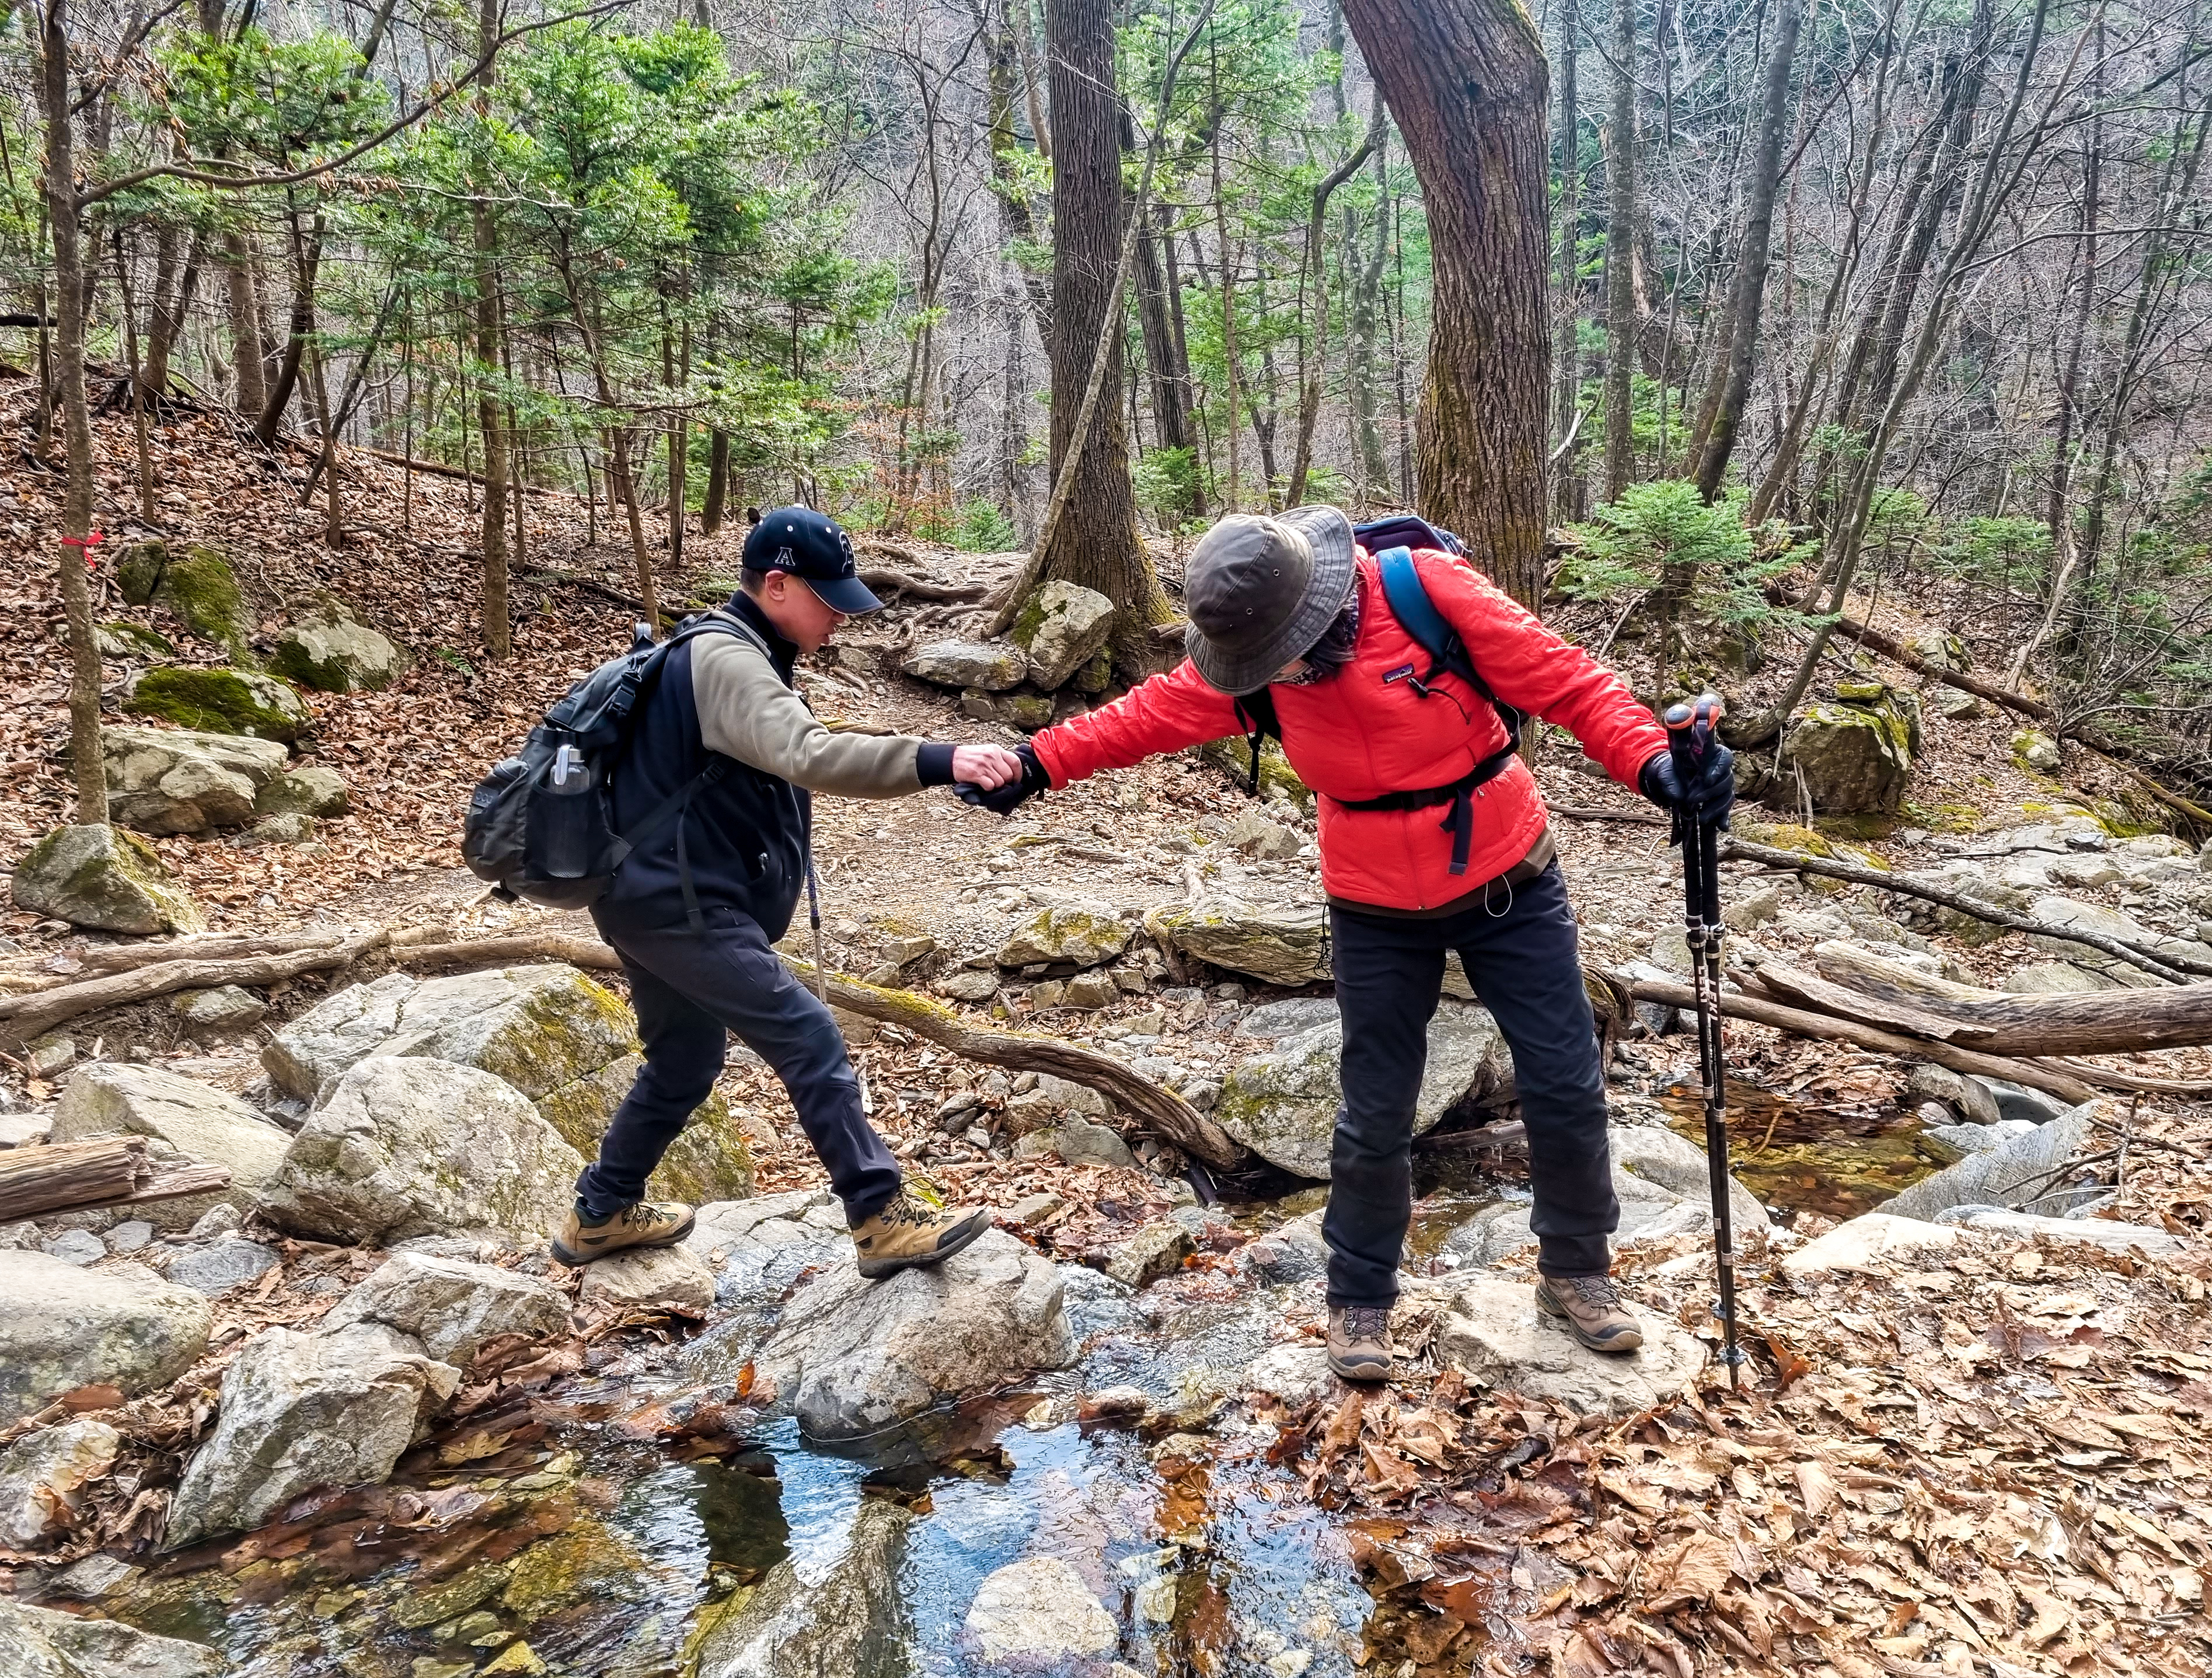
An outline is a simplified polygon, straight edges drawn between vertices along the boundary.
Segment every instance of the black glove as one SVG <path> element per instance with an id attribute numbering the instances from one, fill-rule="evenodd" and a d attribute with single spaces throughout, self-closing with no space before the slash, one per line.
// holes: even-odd
<path id="1" fill-rule="evenodd" d="M 1006 817 L 1022 804 L 1049 789 L 1050 780 L 1030 743 L 1024 742 L 1013 749 L 1024 767 L 1020 778 L 988 791 L 972 782 L 954 782 L 955 793 L 965 803 Z"/>
<path id="2" fill-rule="evenodd" d="M 1685 767 L 1671 751 L 1662 751 L 1650 759 L 1639 772 L 1638 788 L 1650 801 L 1669 812 L 1693 813 L 1701 824 L 1726 829 L 1735 795 L 1732 752 L 1717 737 L 1707 735 L 1703 751 Z"/>

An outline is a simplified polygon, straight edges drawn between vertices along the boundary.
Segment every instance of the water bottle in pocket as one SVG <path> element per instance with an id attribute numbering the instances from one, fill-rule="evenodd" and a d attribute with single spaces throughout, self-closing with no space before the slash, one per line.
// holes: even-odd
<path id="1" fill-rule="evenodd" d="M 537 872 L 551 879 L 581 879 L 604 872 L 606 827 L 598 779 L 585 752 L 572 739 L 556 744 L 545 769 L 540 797 L 532 804 L 532 860 Z"/>

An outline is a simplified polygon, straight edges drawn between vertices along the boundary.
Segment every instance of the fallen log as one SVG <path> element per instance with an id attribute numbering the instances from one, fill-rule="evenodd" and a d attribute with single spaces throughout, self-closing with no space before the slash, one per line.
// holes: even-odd
<path id="1" fill-rule="evenodd" d="M 231 1183 L 228 1168 L 187 1160 L 155 1160 L 150 1157 L 149 1138 L 119 1134 L 58 1146 L 23 1147 L 0 1152 L 0 1224 L 75 1211 L 140 1203 L 219 1190 Z"/>
<path id="2" fill-rule="evenodd" d="M 1670 818 L 1655 810 L 1585 806 L 1561 804 L 1547 800 L 1545 806 L 1550 814 L 1579 821 L 1595 823 L 1608 822 L 1664 827 L 1670 824 Z"/>
<path id="3" fill-rule="evenodd" d="M 228 984 L 261 985 L 306 973 L 341 968 L 391 940 L 391 929 L 380 927 L 338 940 L 289 952 L 235 959 L 172 960 L 33 993 L 0 998 L 0 1033 L 24 1043 L 69 1019 L 100 1009 L 134 1003 L 184 989 L 212 988 Z"/>
<path id="4" fill-rule="evenodd" d="M 1849 1042 L 1880 1052 L 1932 1061 L 1953 1070 L 1996 1078 L 2047 1091 L 2075 1105 L 2094 1097 L 2096 1087 L 2088 1076 L 2095 1068 L 2060 1069 L 1960 1048 L 1954 1044 L 1913 1037 L 1867 1024 L 1732 993 L 1723 993 L 1718 1002 L 1723 1016 L 1767 1025 L 1800 1036 Z M 1696 995 L 1690 985 L 1654 981 L 1622 979 L 1634 997 L 1686 1009 L 1695 1007 Z"/>
<path id="5" fill-rule="evenodd" d="M 2212 984 L 2054 995 L 2001 995 L 1987 1000 L 1910 1000 L 1844 985 L 1770 960 L 1756 969 L 1761 982 L 1787 1001 L 1989 1053 L 2032 1055 L 2127 1053 L 2212 1043 Z"/>
<path id="6" fill-rule="evenodd" d="M 1720 860 L 1749 860 L 1772 868 L 1814 873 L 1919 898 L 2010 929 L 2073 942 L 2103 951 L 2170 982 L 2182 983 L 2187 972 L 2212 977 L 2212 964 L 2161 951 L 2155 953 L 2124 940 L 2084 928 L 2041 921 L 1982 901 L 1879 870 L 1760 844 L 1729 835 L 1721 838 Z"/>
<path id="7" fill-rule="evenodd" d="M 286 954 L 302 950 L 336 947 L 351 934 L 349 929 L 328 928 L 273 934 L 210 934 L 90 946 L 65 952 L 75 967 L 67 974 L 53 970 L 52 955 L 21 958 L 9 964 L 3 977 L 22 994 L 57 988 L 107 974 L 131 970 L 167 962 L 241 959 L 247 957 Z M 452 935 L 448 928 L 423 928 L 394 933 L 395 940 L 413 937 L 422 941 Z"/>
<path id="8" fill-rule="evenodd" d="M 859 580 L 880 597 L 902 593 L 924 601 L 967 603 L 981 600 L 988 591 L 988 584 L 943 584 L 902 572 L 879 568 L 866 568 L 858 570 Z M 873 543 L 862 543 L 864 549 L 880 545 Z"/>

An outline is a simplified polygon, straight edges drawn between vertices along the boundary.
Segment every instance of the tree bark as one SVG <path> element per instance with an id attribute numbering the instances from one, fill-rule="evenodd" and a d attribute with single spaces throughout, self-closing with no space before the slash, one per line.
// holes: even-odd
<path id="1" fill-rule="evenodd" d="M 100 1136 L 81 1142 L 11 1150 L 0 1157 L 0 1221 L 14 1221 L 98 1207 L 137 1204 L 227 1189 L 232 1175 L 227 1167 L 188 1161 L 158 1165 L 149 1158 L 149 1138 L 134 1136 Z"/>
<path id="2" fill-rule="evenodd" d="M 1637 161 L 1637 118 L 1635 0 L 1612 0 L 1613 104 L 1607 126 L 1606 153 L 1608 192 L 1606 268 L 1607 348 L 1604 392 L 1606 423 L 1603 468 L 1607 501 L 1618 501 L 1634 477 L 1633 385 L 1638 326 L 1636 305 Z"/>
<path id="3" fill-rule="evenodd" d="M 1367 131 L 1358 149 L 1314 187 L 1306 234 L 1305 266 L 1314 298 L 1310 331 L 1302 358 L 1297 428 L 1285 505 L 1291 508 L 1303 503 L 1311 465 L 1313 439 L 1319 416 L 1328 333 L 1328 309 L 1323 230 L 1327 204 L 1337 189 L 1351 179 L 1380 146 L 1388 120 L 1384 101 L 1376 99 Z"/>
<path id="4" fill-rule="evenodd" d="M 1447 6 L 1420 0 L 1346 0 L 1346 15 L 1402 137 L 1425 193 L 1434 260 L 1434 293 L 1429 365 L 1417 425 L 1420 513 L 1461 534 L 1478 562 L 1508 594 L 1533 611 L 1540 610 L 1544 574 L 1547 399 L 1550 360 L 1547 114 L 1547 73 L 1540 41 L 1527 11 L 1513 0 L 1466 0 Z"/>
<path id="5" fill-rule="evenodd" d="M 512 655 L 507 535 L 507 441 L 498 394 L 490 385 L 501 364 L 497 227 L 490 200 L 480 192 L 471 198 L 472 281 L 478 424 L 484 443 L 484 493 L 481 508 L 480 541 L 483 557 L 482 614 L 485 654 L 495 662 Z M 495 54 L 501 24 L 500 0 L 479 0 L 477 27 L 479 55 Z M 487 123 L 496 64 L 488 64 L 477 86 L 474 109 L 479 127 Z"/>
<path id="6" fill-rule="evenodd" d="M 725 515 L 729 479 L 730 453 L 728 432 L 716 427 L 709 434 L 708 473 L 702 508 L 702 535 L 711 538 L 718 532 Z"/>
<path id="7" fill-rule="evenodd" d="M 1376 380 L 1377 326 L 1382 277 L 1390 250 L 1390 198 L 1387 180 L 1387 134 L 1376 145 L 1372 161 L 1376 194 L 1373 240 L 1366 259 L 1356 276 L 1351 303 L 1349 391 L 1359 471 L 1358 499 L 1367 508 L 1392 497 L 1389 467 L 1379 429 Z"/>
<path id="8" fill-rule="evenodd" d="M 1696 481 L 1702 498 L 1709 504 L 1715 499 L 1730 459 L 1750 394 L 1768 268 L 1773 208 L 1778 189 L 1793 61 L 1803 13 L 1801 0 L 1782 0 L 1777 37 L 1767 68 L 1758 152 L 1748 197 L 1746 226 L 1729 301 L 1725 384 L 1696 465 Z"/>
<path id="9" fill-rule="evenodd" d="M 44 192 L 54 262 L 55 301 L 52 359 L 64 441 L 65 479 L 62 532 L 57 560 L 71 660 L 70 739 L 78 824 L 104 824 L 109 820 L 100 723 L 101 672 L 87 575 L 94 498 L 94 464 L 84 373 L 85 288 L 73 152 L 67 0 L 48 0 L 40 35 L 41 100 L 46 151 Z"/>
<path id="10" fill-rule="evenodd" d="M 264 349 L 258 325 L 259 312 L 251 252 L 242 234 L 231 229 L 222 235 L 236 388 L 236 405 L 240 412 L 258 416 L 265 406 L 267 391 L 263 374 Z"/>
<path id="11" fill-rule="evenodd" d="M 2212 1039 L 2212 984 L 2058 996 L 2014 996 L 1941 1005 L 1926 997 L 1905 1000 L 1838 983 L 1771 961 L 1756 970 L 1763 984 L 1784 1000 L 1831 1013 L 1986 1053 L 2031 1055 L 2123 1053 L 2199 1045 Z"/>
<path id="12" fill-rule="evenodd" d="M 1560 166 L 1557 316 L 1553 341 L 1555 368 L 1550 435 L 1559 440 L 1553 447 L 1559 452 L 1551 477 L 1552 516 L 1561 522 L 1573 516 L 1571 489 L 1580 392 L 1578 246 L 1581 173 L 1577 74 L 1578 40 L 1581 29 L 1578 0 L 1568 0 L 1563 23 L 1560 77 Z"/>

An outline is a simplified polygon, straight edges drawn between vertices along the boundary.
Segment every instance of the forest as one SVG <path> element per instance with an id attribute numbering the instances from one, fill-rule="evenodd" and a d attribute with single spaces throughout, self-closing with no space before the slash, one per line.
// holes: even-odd
<path id="1" fill-rule="evenodd" d="M 0 0 L 0 1678 L 2114 1678 L 2207 1669 L 2212 1565 L 2212 15 L 2203 0 Z M 687 747 L 715 762 L 648 803 L 674 812 L 669 927 L 627 929 L 610 883 L 651 822 L 607 847 L 599 897 L 517 894 L 477 825 L 511 763 L 568 774 L 533 731 L 620 660 L 690 660 Z M 1400 637 L 1373 690 L 1419 721 L 1286 734 L 1234 708 L 1200 670 L 1201 542 L 1231 514 L 1362 527 L 1351 593 L 1255 694 L 1294 718 L 1354 688 L 1325 657 Z M 696 695 L 736 623 L 781 684 L 744 690 L 845 779 L 815 787 L 781 875 L 763 828 L 702 846 L 719 773 Z M 1413 532 L 1434 602 L 1490 626 L 1456 652 L 1535 682 L 1582 672 L 1527 717 L 1413 629 L 1375 532 Z M 1395 1306 L 1339 1297 L 1370 1173 L 1344 1191 L 1362 1103 L 1395 1109 L 1389 1193 L 1412 1202 L 1364 1260 Z M 1349 976 L 1359 921 L 1476 928 L 1380 1004 Z M 848 617 L 747 541 L 802 513 L 882 608 Z M 751 941 L 687 989 L 635 951 L 646 931 Z M 1656 721 L 1712 695 L 1723 766 L 1703 792 Z M 657 1099 L 667 1122 L 618 1209 L 586 1197 Z M 1564 1237 L 1550 1198 L 1569 1152 L 1613 1220 Z M 586 765 L 611 835 L 628 775 L 659 772 L 601 740 Z M 1376 767 L 1442 741 L 1451 784 Z M 1552 1243 L 1593 1243 L 1603 1274 L 1559 1270 Z"/>

